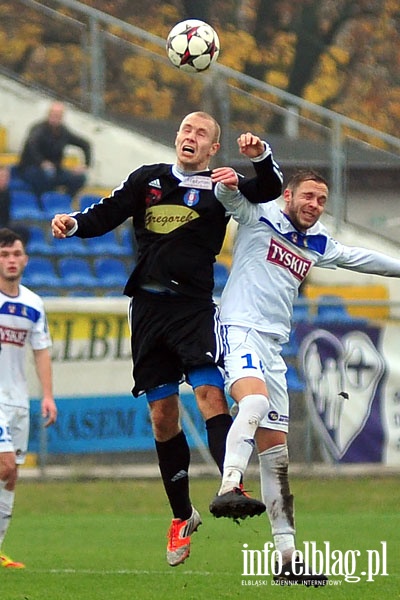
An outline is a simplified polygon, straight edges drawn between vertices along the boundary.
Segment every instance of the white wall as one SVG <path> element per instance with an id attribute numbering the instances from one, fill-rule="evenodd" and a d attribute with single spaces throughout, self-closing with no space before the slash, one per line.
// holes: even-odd
<path id="1" fill-rule="evenodd" d="M 93 150 L 93 166 L 89 173 L 89 184 L 112 189 L 118 185 L 133 170 L 143 164 L 150 164 L 158 162 L 175 162 L 174 140 L 171 140 L 171 147 L 167 147 L 111 124 L 103 120 L 94 118 L 67 105 L 65 122 L 73 131 L 87 138 L 91 142 Z M 11 152 L 19 153 L 30 125 L 45 118 L 47 111 L 52 99 L 39 94 L 4 77 L 0 76 L 0 124 L 8 129 L 8 145 Z"/>

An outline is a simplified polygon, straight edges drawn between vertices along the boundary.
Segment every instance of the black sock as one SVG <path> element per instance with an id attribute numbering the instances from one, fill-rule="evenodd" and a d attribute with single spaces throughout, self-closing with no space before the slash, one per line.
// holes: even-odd
<path id="1" fill-rule="evenodd" d="M 190 450 L 184 432 L 182 431 L 173 438 L 165 442 L 159 442 L 155 439 L 155 443 L 158 456 L 160 471 L 164 485 L 174 517 L 184 520 L 188 519 L 192 513 L 192 507 L 189 494 L 189 485 L 188 472 L 190 461 Z"/>
<path id="2" fill-rule="evenodd" d="M 207 431 L 208 444 L 210 452 L 219 469 L 221 474 L 223 473 L 223 467 L 225 452 L 226 438 L 232 422 L 232 417 L 227 414 L 219 414 L 207 420 L 205 424 Z"/>

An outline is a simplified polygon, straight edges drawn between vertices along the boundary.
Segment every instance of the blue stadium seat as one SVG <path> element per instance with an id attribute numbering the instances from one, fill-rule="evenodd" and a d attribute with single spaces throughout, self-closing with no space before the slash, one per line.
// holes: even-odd
<path id="1" fill-rule="evenodd" d="M 27 244 L 27 251 L 28 255 L 33 255 L 37 254 L 44 255 L 48 255 L 52 254 L 51 246 L 47 238 L 44 228 L 37 226 L 31 226 L 28 231 L 29 235 L 29 240 Z"/>
<path id="2" fill-rule="evenodd" d="M 123 247 L 120 243 L 117 234 L 116 230 L 113 230 L 101 236 L 93 238 L 87 238 L 86 242 L 89 255 L 101 257 L 118 256 L 124 256 L 125 252 Z"/>
<path id="3" fill-rule="evenodd" d="M 120 287 L 124 287 L 129 275 L 124 262 L 116 258 L 97 258 L 94 262 L 94 271 L 100 285 L 106 287 L 112 287 L 116 286 Z"/>
<path id="4" fill-rule="evenodd" d="M 22 281 L 23 285 L 30 287 L 34 290 L 40 287 L 46 287 L 54 289 L 60 288 L 61 282 L 57 274 L 53 263 L 50 258 L 34 257 L 29 259 L 28 263 L 23 276 Z"/>
<path id="5" fill-rule="evenodd" d="M 75 236 L 70 237 L 72 238 L 65 239 L 61 239 L 53 238 L 50 246 L 51 250 L 56 257 L 63 256 L 86 256 L 88 253 L 87 245 L 83 239 Z"/>
<path id="6" fill-rule="evenodd" d="M 98 286 L 98 283 L 92 272 L 90 264 L 85 258 L 74 258 L 67 257 L 58 259 L 58 267 L 61 280 L 63 285 L 68 288 L 89 288 Z"/>
<path id="7" fill-rule="evenodd" d="M 134 237 L 134 233 L 131 225 L 126 225 L 121 228 L 120 236 L 121 240 L 121 246 L 123 250 L 124 255 L 132 258 L 136 258 L 136 241 Z"/>
<path id="8" fill-rule="evenodd" d="M 317 311 L 316 321 L 322 323 L 337 323 L 339 324 L 344 323 L 357 322 L 358 320 L 349 315 L 343 300 L 340 296 L 332 295 L 320 295 Z"/>
<path id="9" fill-rule="evenodd" d="M 87 194 L 81 196 L 79 202 L 79 210 L 82 212 L 87 208 L 94 204 L 96 204 L 101 200 L 101 196 L 89 194 Z"/>
<path id="10" fill-rule="evenodd" d="M 73 210 L 72 205 L 72 199 L 70 195 L 66 194 L 56 191 L 49 191 L 51 192 L 46 192 L 41 195 L 41 201 L 44 214 L 46 219 L 51 220 L 56 213 L 69 213 Z"/>
<path id="11" fill-rule="evenodd" d="M 9 187 L 10 191 L 20 190 L 32 192 L 32 190 L 29 184 L 22 179 L 17 176 L 13 176 L 10 178 Z"/>
<path id="12" fill-rule="evenodd" d="M 220 295 L 223 290 L 229 275 L 229 270 L 226 265 L 220 262 L 214 262 L 214 295 Z"/>
<path id="13" fill-rule="evenodd" d="M 10 212 L 12 221 L 25 220 L 33 221 L 32 220 L 40 221 L 45 219 L 45 216 L 39 205 L 37 198 L 34 193 L 24 190 L 11 190 L 10 194 L 11 198 L 11 203 Z"/>

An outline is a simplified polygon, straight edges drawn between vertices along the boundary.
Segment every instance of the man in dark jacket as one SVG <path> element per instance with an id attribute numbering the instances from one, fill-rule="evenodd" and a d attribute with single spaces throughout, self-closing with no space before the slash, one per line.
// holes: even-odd
<path id="1" fill-rule="evenodd" d="M 23 147 L 19 165 L 19 174 L 32 188 L 39 198 L 42 193 L 52 190 L 60 186 L 64 187 L 66 192 L 73 197 L 84 185 L 86 181 L 86 171 L 91 161 L 91 147 L 88 141 L 69 130 L 63 123 L 65 108 L 64 104 L 60 102 L 54 102 L 50 107 L 47 119 L 32 126 Z M 85 158 L 85 164 L 78 166 L 72 170 L 64 168 L 62 164 L 65 148 L 70 145 L 81 148 Z"/>

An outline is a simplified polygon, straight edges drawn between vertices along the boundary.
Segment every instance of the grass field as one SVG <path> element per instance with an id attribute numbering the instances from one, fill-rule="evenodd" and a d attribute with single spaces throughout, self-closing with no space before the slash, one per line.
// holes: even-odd
<path id="1" fill-rule="evenodd" d="M 215 520 L 208 512 L 208 504 L 217 489 L 217 480 L 192 480 L 192 500 L 202 514 L 203 524 L 192 538 L 191 557 L 180 567 L 170 568 L 165 561 L 166 533 L 171 517 L 160 481 L 146 480 L 63 482 L 58 481 L 39 483 L 20 481 L 17 493 L 15 514 L 3 549 L 17 560 L 25 561 L 26 570 L 13 571 L 3 569 L 0 573 L 0 596 L 2 600 L 139 600 L 164 599 L 217 600 L 227 598 L 299 598 L 317 595 L 319 599 L 373 600 L 383 598 L 400 599 L 400 545 L 399 478 L 391 477 L 330 480 L 293 479 L 292 486 L 296 502 L 297 536 L 299 547 L 306 541 L 315 541 L 318 548 L 323 548 L 323 542 L 329 542 L 331 549 L 343 551 L 360 550 L 355 573 L 359 576 L 367 567 L 367 550 L 380 550 L 382 540 L 387 543 L 387 576 L 378 575 L 369 583 L 362 575 L 360 583 L 346 583 L 341 576 L 331 576 L 332 584 L 322 589 L 292 588 L 273 586 L 270 576 L 243 576 L 243 543 L 250 549 L 262 550 L 265 542 L 271 541 L 266 516 L 244 521 L 239 525 L 224 519 Z M 246 486 L 258 495 L 259 485 L 249 481 Z"/>

